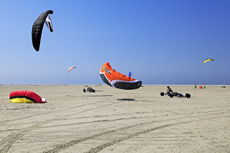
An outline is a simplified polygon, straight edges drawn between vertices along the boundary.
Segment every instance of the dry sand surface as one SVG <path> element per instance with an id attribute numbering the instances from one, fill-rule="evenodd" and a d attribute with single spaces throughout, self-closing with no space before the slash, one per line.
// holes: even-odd
<path id="1" fill-rule="evenodd" d="M 177 153 L 182 152 L 222 152 L 220 153 L 230 152 L 230 86 L 223 88 L 220 86 L 209 86 L 208 84 L 206 89 L 194 89 L 194 86 L 183 86 L 175 85 L 171 86 L 172 89 L 183 94 L 187 93 L 191 93 L 191 98 L 171 98 L 167 96 L 160 97 L 160 91 L 166 91 L 166 86 L 160 85 L 145 85 L 139 89 L 130 91 L 116 89 L 105 85 L 101 86 L 92 86 L 96 91 L 95 93 L 83 92 L 84 85 L 61 85 L 57 86 L 45 85 L 40 85 L 36 86 L 32 85 L 25 86 L 21 85 L 2 85 L 0 88 L 0 153 L 50 153 L 54 152 L 67 153 L 97 152 L 104 153 L 110 152 L 117 153 L 132 153 L 173 152 Z M 29 90 L 34 92 L 47 99 L 47 103 L 43 104 L 17 104 L 9 102 L 9 94 L 16 90 Z"/>

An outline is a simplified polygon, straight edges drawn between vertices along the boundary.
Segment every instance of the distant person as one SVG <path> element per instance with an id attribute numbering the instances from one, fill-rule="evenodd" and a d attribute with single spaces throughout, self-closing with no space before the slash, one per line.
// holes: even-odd
<path id="1" fill-rule="evenodd" d="M 197 86 L 195 83 L 195 88 L 196 90 Z"/>
<path id="2" fill-rule="evenodd" d="M 204 89 L 206 89 L 206 85 L 204 83 Z"/>
<path id="3" fill-rule="evenodd" d="M 167 87 L 167 93 L 165 94 L 171 95 L 169 94 L 173 94 L 173 93 L 172 89 L 168 86 Z"/>

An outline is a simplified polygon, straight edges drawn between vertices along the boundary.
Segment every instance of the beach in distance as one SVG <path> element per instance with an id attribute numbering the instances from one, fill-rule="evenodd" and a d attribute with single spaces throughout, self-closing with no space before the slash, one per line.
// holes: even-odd
<path id="1" fill-rule="evenodd" d="M 138 89 L 134 90 L 123 90 L 104 85 L 9 85 L 0 85 L 0 153 L 51 153 L 55 152 L 66 153 L 146 153 L 160 152 L 165 153 L 194 152 L 217 153 L 215 152 L 228 153 L 230 150 L 230 85 L 206 85 L 206 89 L 199 89 L 199 84 L 195 90 L 194 85 L 170 85 L 173 91 L 183 94 L 189 93 L 192 97 L 188 98 L 170 97 L 166 95 L 162 96 L 159 93 L 167 91 L 167 85 L 144 85 Z M 36 93 L 47 100 L 47 103 L 11 103 L 9 97 L 10 93 L 17 90 L 28 90 Z M 96 92 L 82 92 L 88 87 L 92 87 Z"/>

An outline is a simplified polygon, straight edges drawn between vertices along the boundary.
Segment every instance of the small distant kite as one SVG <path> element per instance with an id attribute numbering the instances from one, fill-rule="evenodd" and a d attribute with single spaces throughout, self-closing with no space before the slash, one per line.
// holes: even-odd
<path id="1" fill-rule="evenodd" d="M 209 58 L 203 61 L 203 66 L 206 62 L 211 61 L 215 61 L 213 59 Z"/>
<path id="2" fill-rule="evenodd" d="M 69 71 L 73 69 L 77 67 L 73 66 L 68 69 L 68 73 L 71 72 Z"/>
<path id="3" fill-rule="evenodd" d="M 32 40 L 33 46 L 36 51 L 39 51 L 41 38 L 44 22 L 45 22 L 51 33 L 52 31 L 53 33 L 53 25 L 50 17 L 49 14 L 53 14 L 53 11 L 52 10 L 48 10 L 44 12 L 37 18 L 32 27 Z"/>
<path id="4" fill-rule="evenodd" d="M 139 81 L 132 78 L 124 75 L 118 72 L 111 68 L 110 64 L 108 62 L 104 64 L 103 64 L 100 71 L 100 75 L 103 81 L 108 85 L 115 88 L 123 89 L 128 90 L 137 89 L 141 87 L 142 83 L 142 81 Z"/>
<path id="5" fill-rule="evenodd" d="M 46 103 L 46 99 L 45 98 L 41 98 L 39 95 L 34 92 L 25 90 L 16 90 L 18 91 L 11 92 L 9 96 L 11 104 L 12 103 Z"/>

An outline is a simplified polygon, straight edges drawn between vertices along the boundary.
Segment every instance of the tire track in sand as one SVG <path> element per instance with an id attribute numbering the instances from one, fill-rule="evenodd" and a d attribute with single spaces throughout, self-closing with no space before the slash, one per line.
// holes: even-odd
<path id="1" fill-rule="evenodd" d="M 172 123 L 159 126 L 151 128 L 137 132 L 134 133 L 124 137 L 111 141 L 108 142 L 93 148 L 92 148 L 88 151 L 85 153 L 97 153 L 106 148 L 113 145 L 125 140 L 129 139 L 133 137 L 135 137 L 139 135 L 144 134 L 157 130 L 165 128 L 168 128 L 172 126 L 180 125 L 194 122 L 198 122 L 202 120 L 204 120 L 198 117 L 198 119 L 196 119 L 188 121 L 184 121 L 176 123 Z M 217 142 L 214 142 L 219 145 L 221 145 Z M 214 118 L 219 118 L 217 117 L 211 117 Z M 150 124 L 151 123 L 147 123 L 145 124 Z M 127 127 L 130 128 L 132 127 Z M 142 123 L 144 124 L 146 123 Z M 49 153 L 51 153 L 50 151 Z"/>
<path id="2" fill-rule="evenodd" d="M 155 127 L 140 131 L 112 141 L 107 142 L 91 149 L 86 153 L 94 153 L 99 152 L 107 147 L 111 146 L 122 141 L 129 139 L 136 136 L 150 132 L 161 129 L 171 127 L 169 126 L 174 126 L 184 124 L 195 122 L 198 122 L 204 119 L 209 119 L 205 117 L 203 118 L 201 117 L 206 115 L 205 114 L 199 115 L 192 115 L 192 116 L 185 114 L 185 116 L 180 119 L 184 119 L 187 118 L 191 120 L 189 121 L 183 121 L 175 123 L 166 124 L 161 126 Z M 44 153 L 54 153 L 59 152 L 77 144 L 94 138 L 105 135 L 120 131 L 129 129 L 139 126 L 155 123 L 156 121 L 155 119 L 154 121 L 141 123 L 136 124 L 119 128 L 112 130 L 108 130 L 104 132 L 99 133 L 89 136 L 77 139 L 72 140 L 65 143 L 59 144 L 54 146 L 53 149 L 47 150 L 49 151 L 44 151 Z M 133 95 L 131 94 L 127 94 L 125 95 L 129 98 L 132 97 L 133 99 Z M 210 118 L 218 118 L 216 113 L 214 113 L 215 116 Z M 175 119 L 171 119 L 168 121 L 174 121 L 179 119 L 177 118 Z M 144 100 L 143 98 L 140 99 L 141 95 L 140 97 L 138 97 L 140 100 Z M 183 113 L 179 115 L 184 115 Z M 135 96 L 136 99 L 137 96 Z"/>
<path id="3" fill-rule="evenodd" d="M 125 130 L 139 126 L 141 126 L 158 122 L 162 122 L 163 121 L 159 121 L 153 120 L 155 121 L 144 122 L 119 128 L 112 130 L 110 130 L 93 135 L 86 137 L 85 137 L 78 139 L 73 140 L 63 144 L 59 144 L 55 146 L 54 147 L 53 149 L 46 151 L 43 152 L 45 153 L 55 153 L 63 150 L 67 148 L 77 144 L 94 138 L 108 134 L 112 134 L 112 133 Z M 150 132 L 156 130 L 172 126 L 189 123 L 195 122 L 203 120 L 204 119 L 200 117 L 202 116 L 197 116 L 198 118 L 188 121 L 182 121 L 182 122 L 166 124 L 161 126 L 156 127 L 144 130 L 134 133 L 122 138 L 103 144 L 90 150 L 89 149 L 89 153 L 96 152 L 98 152 L 105 148 L 115 144 L 119 142 L 123 141 L 136 136 Z M 167 119 L 169 120 L 164 120 L 164 122 L 167 121 L 174 121 L 175 119 Z M 186 116 L 187 117 L 177 118 L 176 117 L 176 120 L 180 119 L 184 119 L 188 117 Z"/>
<path id="4" fill-rule="evenodd" d="M 29 127 L 30 128 L 27 128 L 23 130 L 21 130 L 17 132 L 15 132 L 6 137 L 0 142 L 0 146 L 2 146 L 2 148 L 0 150 L 1 153 L 7 153 L 12 145 L 23 136 L 28 133 L 38 128 L 39 128 L 43 125 L 44 125 L 48 123 L 50 123 L 49 119 L 48 121 L 42 122 Z"/>
<path id="5" fill-rule="evenodd" d="M 114 102 L 107 104 L 99 106 L 94 107 L 89 109 L 87 109 L 83 111 L 71 114 L 66 115 L 52 119 L 40 122 L 22 130 L 20 130 L 11 134 L 4 138 L 0 141 L 0 152 L 2 152 L 7 153 L 13 144 L 23 136 L 34 130 L 35 130 L 46 124 L 51 123 L 51 122 L 59 120 L 63 118 L 71 116 L 82 113 L 93 110 L 98 108 L 107 106 L 115 104 L 116 103 L 112 103 Z M 91 105 L 95 104 L 95 101 L 94 103 L 87 104 L 79 106 L 73 107 L 75 108 L 85 106 Z M 101 101 L 96 103 L 101 103 L 108 101 L 108 99 Z M 73 108 L 72 106 L 71 108 Z"/>
<path id="6" fill-rule="evenodd" d="M 15 121 L 21 120 L 24 119 L 33 118 L 35 116 L 45 115 L 50 114 L 55 112 L 59 112 L 67 109 L 71 109 L 85 106 L 92 105 L 94 104 L 101 103 L 105 102 L 105 100 L 102 101 L 98 100 L 98 101 L 91 103 L 84 104 L 70 107 L 65 108 L 60 110 L 56 110 L 45 113 L 41 113 L 35 114 L 32 116 L 31 115 L 29 116 L 18 118 L 10 120 L 1 121 L 0 124 L 0 125 Z"/>
<path id="7" fill-rule="evenodd" d="M 155 123 L 155 121 L 150 121 L 152 122 L 147 122 L 135 124 L 133 125 L 127 126 L 120 128 L 112 130 L 110 130 L 93 135 L 70 141 L 64 144 L 61 144 L 57 145 L 52 149 L 48 151 L 44 151 L 43 153 L 55 153 L 60 152 L 60 151 L 72 146 L 78 143 L 92 139 L 103 135 L 109 134 L 120 131 L 126 130 L 137 126 L 141 126 L 143 125 Z M 119 139 L 111 141 L 96 147 L 89 150 L 87 153 L 95 153 L 100 151 L 105 148 L 115 144 L 117 143 L 128 139 L 139 135 L 142 134 L 143 134 L 156 130 L 164 128 L 175 125 L 188 123 L 197 121 L 199 120 L 195 120 L 193 121 L 189 121 L 177 123 L 178 124 L 174 123 L 167 124 L 160 126 L 148 129 L 142 131 L 136 132 L 125 137 L 123 137 Z"/>

